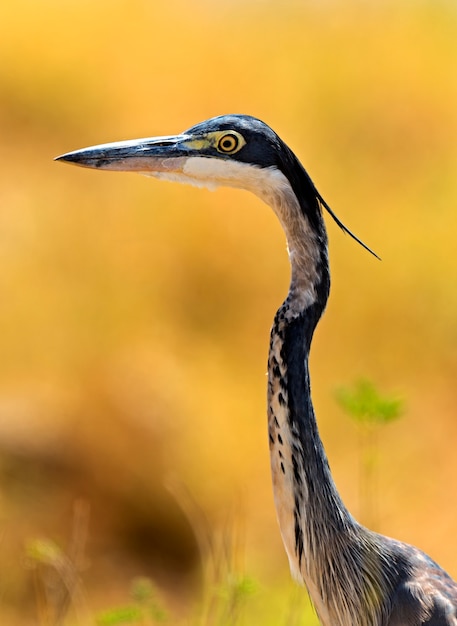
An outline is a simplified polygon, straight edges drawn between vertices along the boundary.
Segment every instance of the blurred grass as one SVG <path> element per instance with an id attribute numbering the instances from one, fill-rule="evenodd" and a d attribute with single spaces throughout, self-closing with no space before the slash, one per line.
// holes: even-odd
<path id="1" fill-rule="evenodd" d="M 382 434 L 379 485 L 380 530 L 421 546 L 457 576 L 457 546 L 453 540 L 457 506 L 448 488 L 457 472 L 455 455 L 457 342 L 456 183 L 457 149 L 457 17 L 454 5 L 446 1 L 390 2 L 222 2 L 59 2 L 20 0 L 0 5 L 0 162 L 2 177 L 0 188 L 0 450 L 2 561 L 0 614 L 10 624 L 34 623 L 34 593 L 21 557 L 25 543 L 38 535 L 63 543 L 72 524 L 73 502 L 82 497 L 90 503 L 91 513 L 87 550 L 91 563 L 83 577 L 92 609 L 114 605 L 134 575 L 149 575 L 182 608 L 199 592 L 197 540 L 184 514 L 163 486 L 170 474 L 184 480 L 216 528 L 233 501 L 244 501 L 246 571 L 268 588 L 280 590 L 270 603 L 286 604 L 289 575 L 273 512 L 264 414 L 266 345 L 271 320 L 287 289 L 288 269 L 284 238 L 272 213 L 255 198 L 231 189 L 210 193 L 125 175 L 84 171 L 54 163 L 53 157 L 71 149 L 112 140 L 178 132 L 204 118 L 226 112 L 248 112 L 266 120 L 300 156 L 322 193 L 340 217 L 384 259 L 378 264 L 329 223 L 333 287 L 329 308 L 317 333 L 312 358 L 313 394 L 323 436 L 339 489 L 357 515 L 356 427 L 342 418 L 332 398 L 335 388 L 363 375 L 408 398 L 408 414 Z"/>

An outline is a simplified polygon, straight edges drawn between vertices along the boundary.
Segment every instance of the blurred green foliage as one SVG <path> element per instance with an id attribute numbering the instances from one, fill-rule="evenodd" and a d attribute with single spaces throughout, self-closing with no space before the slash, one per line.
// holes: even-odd
<path id="1" fill-rule="evenodd" d="M 377 389 L 373 382 L 365 379 L 360 379 L 354 384 L 353 388 L 340 388 L 336 393 L 336 398 L 341 407 L 345 410 L 347 414 L 358 422 L 376 424 L 380 425 L 389 423 L 399 418 L 404 411 L 404 404 L 401 398 L 394 397 L 382 396 Z"/>
<path id="2" fill-rule="evenodd" d="M 151 581 L 146 578 L 137 578 L 132 581 L 130 594 L 135 604 L 116 608 L 105 611 L 97 616 L 96 621 L 100 626 L 113 626 L 123 624 L 146 624 L 159 623 L 167 621 L 167 615 L 165 610 L 157 599 L 157 594 Z"/>

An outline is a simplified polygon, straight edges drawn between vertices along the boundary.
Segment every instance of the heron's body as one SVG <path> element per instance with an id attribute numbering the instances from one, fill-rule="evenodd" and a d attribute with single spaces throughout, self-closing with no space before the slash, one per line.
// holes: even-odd
<path id="1" fill-rule="evenodd" d="M 321 210 L 323 205 L 343 227 L 320 196 L 298 159 L 270 128 L 258 120 L 247 116 L 221 116 L 195 126 L 181 135 L 99 146 L 63 155 L 62 159 L 89 167 L 138 171 L 162 178 L 206 186 L 228 185 L 252 191 L 273 208 L 286 234 L 291 266 L 291 283 L 287 298 L 276 314 L 271 333 L 268 363 L 268 424 L 274 496 L 281 533 L 294 578 L 306 585 L 323 626 L 457 626 L 457 584 L 432 560 L 416 548 L 372 532 L 357 523 L 348 512 L 335 487 L 318 430 L 311 399 L 308 360 L 313 333 L 327 302 L 330 285 L 326 232 Z"/>

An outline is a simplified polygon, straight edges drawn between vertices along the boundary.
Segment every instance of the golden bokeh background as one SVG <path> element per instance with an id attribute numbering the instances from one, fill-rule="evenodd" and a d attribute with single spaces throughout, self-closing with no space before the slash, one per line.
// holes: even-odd
<path id="1" fill-rule="evenodd" d="M 384 392 L 403 395 L 407 409 L 403 418 L 379 432 L 376 496 L 377 530 L 420 546 L 457 577 L 456 519 L 457 361 L 457 8 L 447 1 L 289 0 L 172 0 L 50 1 L 14 0 L 0 6 L 0 290 L 0 477 L 1 524 L 0 623 L 41 624 L 32 574 L 23 547 L 39 536 L 67 549 L 75 528 L 75 503 L 83 501 L 91 508 L 82 579 L 89 607 L 94 613 L 121 600 L 132 576 L 149 575 L 176 610 L 185 615 L 199 591 L 199 556 L 194 528 L 182 510 L 183 491 L 201 508 L 215 534 L 231 523 L 242 528 L 241 568 L 258 581 L 263 607 L 276 625 L 286 623 L 284 604 L 292 587 L 273 509 L 265 418 L 265 374 L 268 334 L 273 315 L 286 293 L 289 273 L 284 237 L 273 213 L 256 198 L 238 190 L 205 191 L 125 174 L 84 170 L 53 162 L 55 155 L 89 145 L 130 138 L 176 133 L 206 118 L 223 113 L 249 113 L 269 123 L 300 157 L 319 189 L 341 219 L 384 259 L 378 263 L 328 220 L 333 286 L 328 309 L 315 337 L 311 366 L 315 408 L 337 485 L 356 517 L 362 508 L 358 495 L 360 447 L 356 427 L 334 402 L 335 389 L 367 376 Z"/>

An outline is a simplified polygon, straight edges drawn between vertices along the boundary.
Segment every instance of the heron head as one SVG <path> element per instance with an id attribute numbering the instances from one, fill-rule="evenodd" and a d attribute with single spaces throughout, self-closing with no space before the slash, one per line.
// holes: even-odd
<path id="1" fill-rule="evenodd" d="M 200 123 L 177 135 L 138 139 L 98 145 L 64 154 L 56 159 L 89 168 L 120 171 L 136 171 L 154 177 L 206 187 L 228 186 L 249 190 L 278 210 L 282 210 L 287 202 L 296 202 L 316 230 L 321 229 L 321 207 L 325 208 L 340 227 L 368 250 L 373 252 L 345 227 L 319 193 L 306 171 L 292 151 L 267 124 L 252 116 L 231 114 L 215 117 Z"/>
<path id="2" fill-rule="evenodd" d="M 207 120 L 192 127 L 179 135 L 146 138 L 99 145 L 68 153 L 56 158 L 59 160 L 90 168 L 121 171 L 134 171 L 159 178 L 188 183 L 213 188 L 220 185 L 248 189 L 255 192 L 262 191 L 261 187 L 264 183 L 262 171 L 283 170 L 285 152 L 290 152 L 272 129 L 257 118 L 244 115 L 224 115 Z"/>

